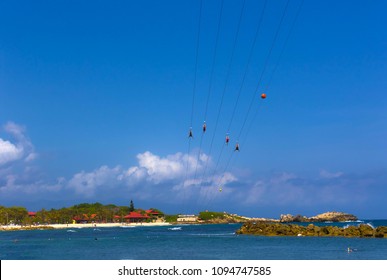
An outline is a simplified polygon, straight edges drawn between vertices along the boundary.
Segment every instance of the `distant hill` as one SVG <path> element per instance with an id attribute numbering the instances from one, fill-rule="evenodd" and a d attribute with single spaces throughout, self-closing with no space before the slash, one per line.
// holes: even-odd
<path id="1" fill-rule="evenodd" d="M 200 212 L 198 218 L 199 216 L 199 222 L 204 223 L 218 224 L 229 223 L 240 223 L 244 222 L 248 220 L 248 218 L 240 216 L 235 214 L 231 214 L 223 212 L 212 212 L 206 211 L 204 212 Z"/>

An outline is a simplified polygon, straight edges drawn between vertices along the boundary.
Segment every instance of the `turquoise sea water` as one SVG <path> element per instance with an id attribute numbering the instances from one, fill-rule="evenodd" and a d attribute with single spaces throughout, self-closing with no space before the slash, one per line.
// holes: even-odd
<path id="1" fill-rule="evenodd" d="M 146 260 L 163 259 L 169 260 L 178 259 L 182 260 L 193 259 L 205 260 L 230 259 L 241 260 L 246 259 L 291 260 L 327 260 L 366 260 L 387 259 L 387 239 L 369 238 L 315 237 L 270 237 L 238 235 L 233 234 L 241 225 L 237 224 L 230 224 L 228 225 L 184 225 L 123 228 L 125 227 L 105 228 L 78 228 L 70 229 L 0 232 L 0 259 L 19 260 L 23 259 L 32 260 L 109 260 L 132 259 Z M 373 221 L 363 221 L 374 226 L 387 225 L 387 220 L 375 220 Z M 337 223 L 341 226 L 359 223 Z M 348 253 L 348 247 L 352 248 L 352 252 Z M 338 225 L 334 223 L 328 225 Z"/>

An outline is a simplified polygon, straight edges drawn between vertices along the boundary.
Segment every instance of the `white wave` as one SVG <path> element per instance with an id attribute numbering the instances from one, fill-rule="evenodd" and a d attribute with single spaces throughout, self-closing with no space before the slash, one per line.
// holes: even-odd
<path id="1" fill-rule="evenodd" d="M 373 229 L 375 229 L 374 225 L 371 223 L 367 223 L 365 224 L 369 226 Z"/>
<path id="2" fill-rule="evenodd" d="M 182 227 L 175 227 L 171 228 L 168 228 L 168 230 L 174 230 L 174 231 L 178 230 L 182 230 Z"/>

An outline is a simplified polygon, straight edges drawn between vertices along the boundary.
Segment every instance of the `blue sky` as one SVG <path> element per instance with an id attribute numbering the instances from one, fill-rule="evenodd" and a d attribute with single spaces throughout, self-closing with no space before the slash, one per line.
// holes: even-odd
<path id="1" fill-rule="evenodd" d="M 84 202 L 96 202 L 128 205 L 131 199 L 141 208 L 156 207 L 168 213 L 189 213 L 207 209 L 260 217 L 278 217 L 281 213 L 301 214 L 309 216 L 332 210 L 352 213 L 362 218 L 386 218 L 387 206 L 387 97 L 387 25 L 385 1 L 305 1 L 292 29 L 301 1 L 260 1 L 246 0 L 238 29 L 239 18 L 243 7 L 243 0 L 204 1 L 200 18 L 200 0 L 180 1 L 149 1 L 10 1 L 1 1 L 0 10 L 0 206 L 22 205 L 33 211 L 43 208 L 58 208 Z M 255 45 L 254 38 L 263 10 L 263 16 Z M 190 140 L 187 135 L 191 125 L 195 137 Z M 223 144 L 227 132 L 230 137 L 230 145 Z M 263 91 L 268 95 L 264 101 L 258 98 Z M 240 152 L 233 152 L 237 140 L 240 146 Z M 203 120 L 207 125 L 207 132 L 202 135 Z M 198 49 L 197 44 L 199 21 L 200 31 Z"/>

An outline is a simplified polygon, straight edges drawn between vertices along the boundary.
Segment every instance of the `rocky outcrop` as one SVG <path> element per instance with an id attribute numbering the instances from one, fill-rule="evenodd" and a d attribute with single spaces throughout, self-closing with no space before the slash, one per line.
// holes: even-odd
<path id="1" fill-rule="evenodd" d="M 310 218 L 312 222 L 313 221 L 323 222 L 327 221 L 338 222 L 351 221 L 355 221 L 359 219 L 355 216 L 351 214 L 340 212 L 325 212 L 327 213 L 320 214 L 316 216 Z"/>
<path id="2" fill-rule="evenodd" d="M 208 219 L 201 219 L 197 222 L 204 224 L 221 224 L 238 223 L 242 223 L 248 221 L 248 218 L 237 215 L 236 214 L 220 213 L 222 215 L 213 215 L 215 216 Z"/>
<path id="3" fill-rule="evenodd" d="M 254 221 L 250 221 L 243 224 L 241 228 L 235 233 L 240 234 L 247 234 L 269 236 L 332 236 L 355 237 L 368 237 L 387 238 L 387 227 L 382 226 L 375 229 L 370 226 L 365 224 L 361 224 L 358 226 L 351 226 L 344 228 L 333 226 L 325 226 L 321 227 L 311 224 L 307 226 L 303 226 L 295 224 L 274 223 Z"/>
<path id="4" fill-rule="evenodd" d="M 320 214 L 309 218 L 305 216 L 298 215 L 294 216 L 290 214 L 286 214 L 286 215 L 282 214 L 280 217 L 280 222 L 325 222 L 329 221 L 334 222 L 355 221 L 359 219 L 354 215 L 341 212 L 325 212 L 327 213 Z"/>
<path id="5" fill-rule="evenodd" d="M 280 217 L 280 222 L 308 222 L 309 220 L 310 219 L 305 216 L 298 215 L 294 216 L 290 214 L 285 214 L 287 215 L 282 214 Z"/>
<path id="6" fill-rule="evenodd" d="M 387 226 L 379 226 L 381 227 L 377 227 L 375 231 L 375 237 L 382 238 L 387 238 Z"/>

